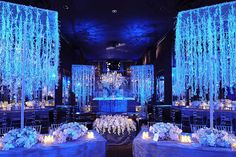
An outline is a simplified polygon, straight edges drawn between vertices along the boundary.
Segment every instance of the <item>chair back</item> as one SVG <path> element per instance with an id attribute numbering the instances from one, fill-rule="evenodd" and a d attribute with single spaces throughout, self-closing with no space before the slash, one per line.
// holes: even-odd
<path id="1" fill-rule="evenodd" d="M 215 128 L 218 130 L 223 130 L 229 133 L 233 133 L 233 131 L 232 126 L 216 125 Z"/>
<path id="2" fill-rule="evenodd" d="M 221 120 L 220 124 L 224 126 L 227 125 L 232 125 L 232 115 L 227 113 L 221 113 Z"/>
<path id="3" fill-rule="evenodd" d="M 49 130 L 49 133 L 54 131 L 58 128 L 63 125 L 62 123 L 60 124 L 51 124 L 51 127 L 50 125 L 48 132 Z"/>
<path id="4" fill-rule="evenodd" d="M 2 136 L 7 133 L 11 130 L 15 129 L 13 128 L 15 127 L 2 127 L 4 128 L 0 128 L 0 136 Z"/>
<path id="5" fill-rule="evenodd" d="M 148 122 L 147 125 L 148 123 L 148 127 L 149 127 L 155 124 L 156 123 L 158 122 Z"/>
<path id="6" fill-rule="evenodd" d="M 174 125 L 181 129 L 182 129 L 182 124 L 179 124 L 175 123 Z"/>
<path id="7" fill-rule="evenodd" d="M 28 127 L 34 128 L 40 135 L 41 131 L 42 126 L 40 125 L 35 125 L 34 126 L 30 126 Z"/>
<path id="8" fill-rule="evenodd" d="M 198 125 L 193 124 L 189 125 L 191 126 L 191 132 L 195 132 L 200 129 L 206 127 L 206 125 Z"/>

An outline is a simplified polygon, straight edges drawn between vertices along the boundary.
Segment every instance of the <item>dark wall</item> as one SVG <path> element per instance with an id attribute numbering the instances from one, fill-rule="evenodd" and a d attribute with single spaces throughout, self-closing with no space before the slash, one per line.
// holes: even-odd
<path id="1" fill-rule="evenodd" d="M 155 78 L 154 87 L 155 85 L 155 88 L 157 83 L 156 78 L 159 76 L 164 76 L 165 81 L 164 88 L 164 96 L 165 94 L 164 104 L 172 104 L 172 60 L 174 52 L 174 47 L 175 31 L 173 30 L 171 30 L 160 40 L 159 41 L 155 47 L 150 47 L 148 51 L 144 55 L 141 59 L 139 63 L 144 64 L 153 64 L 154 66 L 154 72 Z M 154 92 L 153 101 L 156 102 L 156 88 L 155 89 Z"/>
<path id="2" fill-rule="evenodd" d="M 162 75 L 163 75 L 165 80 L 164 87 L 164 93 L 165 97 L 164 102 L 166 104 L 172 104 L 172 55 L 174 51 L 174 47 L 175 31 L 173 30 L 171 30 L 159 44 L 158 44 L 156 53 L 157 54 L 155 65 L 157 73 L 157 76 Z"/>
<path id="3" fill-rule="evenodd" d="M 60 60 L 59 73 L 59 77 L 58 86 L 55 92 L 56 92 L 55 96 L 55 100 L 57 105 L 61 105 L 62 103 L 62 77 L 66 75 L 67 76 L 71 77 L 71 70 L 72 64 L 82 64 L 86 63 L 86 61 L 83 56 L 78 49 L 76 49 L 71 45 L 66 40 L 61 37 L 60 44 L 61 44 L 60 53 Z M 69 102 L 73 103 L 74 102 L 74 98 L 70 98 L 71 101 Z M 71 93 L 72 97 L 73 97 L 72 90 Z"/>

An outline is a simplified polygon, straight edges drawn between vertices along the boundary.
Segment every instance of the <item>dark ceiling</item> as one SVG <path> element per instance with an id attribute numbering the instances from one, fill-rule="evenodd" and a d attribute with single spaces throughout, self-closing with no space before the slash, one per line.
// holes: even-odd
<path id="1" fill-rule="evenodd" d="M 183 10 L 205 6 L 227 1 L 225 0 L 56 0 L 24 0 L 20 1 L 12 0 L 5 0 L 7 1 L 49 9 L 56 10 L 59 12 L 60 28 L 62 40 L 64 40 L 76 50 L 75 52 L 82 53 L 87 60 L 106 60 L 110 59 L 127 60 L 137 60 L 146 52 L 148 48 L 155 46 L 156 44 L 169 30 L 173 29 L 178 11 Z"/>
<path id="2" fill-rule="evenodd" d="M 60 16 L 63 23 L 61 26 L 61 30 L 63 34 L 74 46 L 76 48 L 83 52 L 86 59 L 93 60 L 105 59 L 134 60 L 139 59 L 149 46 L 151 46 L 167 32 L 173 27 L 173 24 L 175 12 L 169 10 L 174 10 L 175 6 L 174 0 L 172 3 L 164 1 L 159 1 L 159 2 L 152 0 L 128 0 L 124 1 L 118 0 L 82 0 L 78 1 L 75 0 L 63 3 L 64 7 L 60 11 L 61 15 Z"/>

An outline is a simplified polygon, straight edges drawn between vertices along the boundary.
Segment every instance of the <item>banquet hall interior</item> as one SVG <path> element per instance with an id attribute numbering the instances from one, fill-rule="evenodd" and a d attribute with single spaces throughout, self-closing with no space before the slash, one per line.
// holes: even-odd
<path id="1" fill-rule="evenodd" d="M 47 157 L 187 157 L 231 157 L 236 156 L 236 0 L 230 0 L 135 0 L 35 0 L 0 0 L 0 157 L 20 157 L 24 156 Z"/>

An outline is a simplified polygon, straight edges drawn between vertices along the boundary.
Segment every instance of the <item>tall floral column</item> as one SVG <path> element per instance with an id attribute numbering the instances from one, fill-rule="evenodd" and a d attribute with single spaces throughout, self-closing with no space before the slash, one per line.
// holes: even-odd
<path id="1" fill-rule="evenodd" d="M 54 89 L 57 83 L 58 77 L 59 53 L 59 45 L 58 20 L 58 16 L 57 12 L 20 5 L 4 2 L 0 2 L 0 6 L 1 10 L 0 15 L 0 64 L 1 86 L 7 86 L 10 91 L 11 100 L 22 102 L 21 109 L 21 128 L 24 128 L 24 106 L 25 96 L 29 99 L 34 99 L 36 93 L 46 87 L 49 89 Z M 17 94 L 21 92 L 21 97 Z"/>
<path id="2" fill-rule="evenodd" d="M 137 66 L 131 66 L 131 72 L 132 90 L 134 95 L 140 103 L 143 107 L 147 101 L 148 102 L 151 98 L 154 92 L 154 66 L 152 65 L 141 65 Z"/>
<path id="3" fill-rule="evenodd" d="M 87 104 L 89 100 L 90 96 L 93 96 L 95 88 L 95 68 L 94 66 L 86 65 L 72 65 L 72 91 L 75 93 L 77 105 L 80 107 L 87 105 Z"/>
<path id="4" fill-rule="evenodd" d="M 175 93 L 179 95 L 190 87 L 192 90 L 192 95 L 197 95 L 198 90 L 201 98 L 205 100 L 207 94 L 209 94 L 210 100 L 210 126 L 213 127 L 213 101 L 218 99 L 220 91 L 220 83 L 225 91 L 226 96 L 229 88 L 231 92 L 236 82 L 236 34 L 236 2 L 232 2 L 228 3 L 224 3 L 207 7 L 180 12 L 177 17 L 176 32 L 175 55 L 176 63 L 176 84 L 174 88 Z"/>

